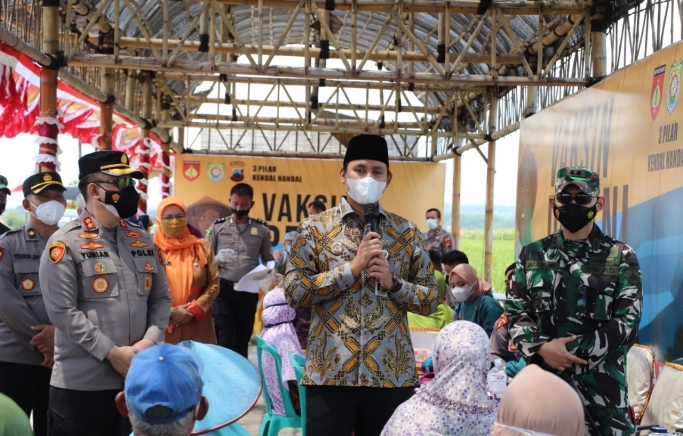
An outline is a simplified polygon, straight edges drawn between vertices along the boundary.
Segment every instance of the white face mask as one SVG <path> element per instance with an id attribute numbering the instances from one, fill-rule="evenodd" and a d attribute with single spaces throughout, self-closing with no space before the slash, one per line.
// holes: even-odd
<path id="1" fill-rule="evenodd" d="M 49 201 L 41 204 L 37 206 L 30 202 L 30 199 L 29 202 L 32 206 L 36 208 L 36 214 L 31 213 L 33 216 L 45 224 L 49 226 L 56 225 L 64 215 L 65 211 L 65 206 L 58 201 L 54 200 Z"/>
<path id="2" fill-rule="evenodd" d="M 120 216 L 118 212 L 114 206 L 112 205 L 106 204 L 100 201 L 101 204 L 112 214 L 118 218 L 120 218 Z"/>
<path id="3" fill-rule="evenodd" d="M 464 288 L 462 287 L 454 287 L 452 290 L 453 295 L 458 302 L 465 302 L 469 299 L 473 292 L 474 282 L 473 284 L 469 286 Z"/>
<path id="4" fill-rule="evenodd" d="M 429 218 L 427 220 L 426 218 L 426 223 L 427 227 L 431 230 L 436 228 L 437 226 L 438 228 L 438 221 L 437 219 Z"/>
<path id="5" fill-rule="evenodd" d="M 360 204 L 373 204 L 378 202 L 381 198 L 384 190 L 386 186 L 386 182 L 380 182 L 369 176 L 359 179 L 352 179 L 347 177 L 347 191 L 349 196 L 355 201 Z"/>

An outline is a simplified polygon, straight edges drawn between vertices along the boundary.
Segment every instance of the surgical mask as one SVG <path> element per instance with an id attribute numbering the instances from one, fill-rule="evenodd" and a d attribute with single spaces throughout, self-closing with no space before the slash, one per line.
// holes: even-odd
<path id="1" fill-rule="evenodd" d="M 583 228 L 593 220 L 597 212 L 597 204 L 590 208 L 574 203 L 570 203 L 560 207 L 554 206 L 554 214 L 557 220 L 571 233 L 575 233 Z"/>
<path id="2" fill-rule="evenodd" d="M 291 246 L 286 246 L 288 247 L 285 247 L 286 252 L 289 253 L 291 252 Z"/>
<path id="3" fill-rule="evenodd" d="M 166 221 L 161 220 L 161 228 L 164 233 L 168 236 L 172 238 L 177 238 L 181 237 L 187 228 L 187 219 L 174 219 Z"/>
<path id="4" fill-rule="evenodd" d="M 431 230 L 437 228 L 438 226 L 438 221 L 437 219 L 429 218 L 427 220 L 426 218 L 426 223 L 427 227 Z"/>
<path id="5" fill-rule="evenodd" d="M 373 204 L 378 202 L 381 198 L 384 190 L 386 186 L 386 182 L 380 182 L 369 176 L 359 179 L 352 179 L 347 177 L 348 195 L 355 201 L 360 204 Z"/>
<path id="6" fill-rule="evenodd" d="M 102 202 L 108 211 L 119 218 L 125 219 L 134 216 L 137 212 L 138 207 L 139 195 L 134 186 L 130 186 L 120 191 L 109 191 L 99 186 L 105 193 L 105 200 Z"/>
<path id="7" fill-rule="evenodd" d="M 452 291 L 454 298 L 459 302 L 465 302 L 469 299 L 473 292 L 474 283 L 467 287 L 453 287 Z"/>
<path id="8" fill-rule="evenodd" d="M 240 220 L 248 216 L 250 209 L 245 209 L 247 210 L 233 210 L 234 214 L 235 214 L 236 218 Z"/>
<path id="9" fill-rule="evenodd" d="M 61 203 L 59 201 L 53 200 L 43 203 L 37 206 L 30 202 L 30 199 L 29 202 L 36 210 L 35 214 L 31 211 L 31 215 L 50 227 L 51 226 L 57 224 L 64 215 L 65 211 L 65 206 Z"/>

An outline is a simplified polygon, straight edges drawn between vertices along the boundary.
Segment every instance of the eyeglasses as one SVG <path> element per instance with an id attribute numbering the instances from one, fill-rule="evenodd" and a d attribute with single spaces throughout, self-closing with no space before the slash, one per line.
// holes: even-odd
<path id="1" fill-rule="evenodd" d="M 115 179 L 98 181 L 98 185 L 100 183 L 109 183 L 114 184 L 118 186 L 119 190 L 123 190 L 131 186 L 135 187 L 136 183 L 135 179 L 129 178 L 117 178 L 119 179 Z"/>
<path id="2" fill-rule="evenodd" d="M 175 219 L 178 220 L 186 220 L 187 218 L 186 214 L 178 214 L 174 215 L 163 215 L 161 218 L 162 221 L 170 221 Z"/>
<path id="3" fill-rule="evenodd" d="M 586 205 L 592 202 L 594 198 L 593 196 L 584 193 L 576 194 L 560 193 L 555 196 L 555 199 L 559 202 L 563 204 L 569 204 L 573 200 L 579 205 Z"/>

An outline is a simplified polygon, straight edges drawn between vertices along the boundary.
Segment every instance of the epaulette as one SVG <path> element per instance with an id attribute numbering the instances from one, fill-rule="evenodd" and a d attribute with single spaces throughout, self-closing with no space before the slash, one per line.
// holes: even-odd
<path id="1" fill-rule="evenodd" d="M 259 223 L 267 227 L 269 227 L 268 223 L 265 221 L 259 218 L 252 218 L 254 221 Z"/>
<path id="2" fill-rule="evenodd" d="M 23 228 L 23 226 L 19 226 L 21 227 L 14 228 L 9 230 L 2 235 L 8 235 L 14 233 L 20 232 Z"/>
<path id="3" fill-rule="evenodd" d="M 141 229 L 145 230 L 141 224 L 137 222 L 126 221 L 126 225 L 140 228 Z"/>
<path id="4" fill-rule="evenodd" d="M 213 222 L 215 224 L 222 223 L 226 221 L 227 219 L 227 217 L 221 217 L 223 218 L 214 219 Z"/>

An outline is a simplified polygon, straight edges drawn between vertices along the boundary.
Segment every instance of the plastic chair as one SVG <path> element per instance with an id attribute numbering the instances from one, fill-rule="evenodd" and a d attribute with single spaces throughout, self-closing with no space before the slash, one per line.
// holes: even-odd
<path id="1" fill-rule="evenodd" d="M 306 436 L 306 387 L 300 383 L 303 375 L 303 369 L 305 365 L 305 357 L 299 354 L 295 353 L 290 353 L 289 357 L 294 366 L 294 368 L 297 380 L 299 394 L 300 398 L 301 414 L 302 432 L 302 436 Z"/>
<path id="2" fill-rule="evenodd" d="M 261 427 L 260 436 L 277 436 L 282 429 L 287 428 L 302 428 L 302 418 L 296 414 L 289 395 L 289 391 L 283 383 L 281 378 L 282 370 L 282 362 L 281 357 L 276 349 L 270 344 L 258 335 L 253 335 L 256 341 L 257 347 L 257 352 L 258 366 L 261 376 L 263 396 L 266 404 L 266 410 Z M 281 396 L 285 411 L 285 416 L 279 415 L 273 413 L 271 397 L 267 385 L 262 363 L 262 355 L 264 351 L 270 354 L 274 360 L 276 365 L 278 376 L 278 382 Z"/>

